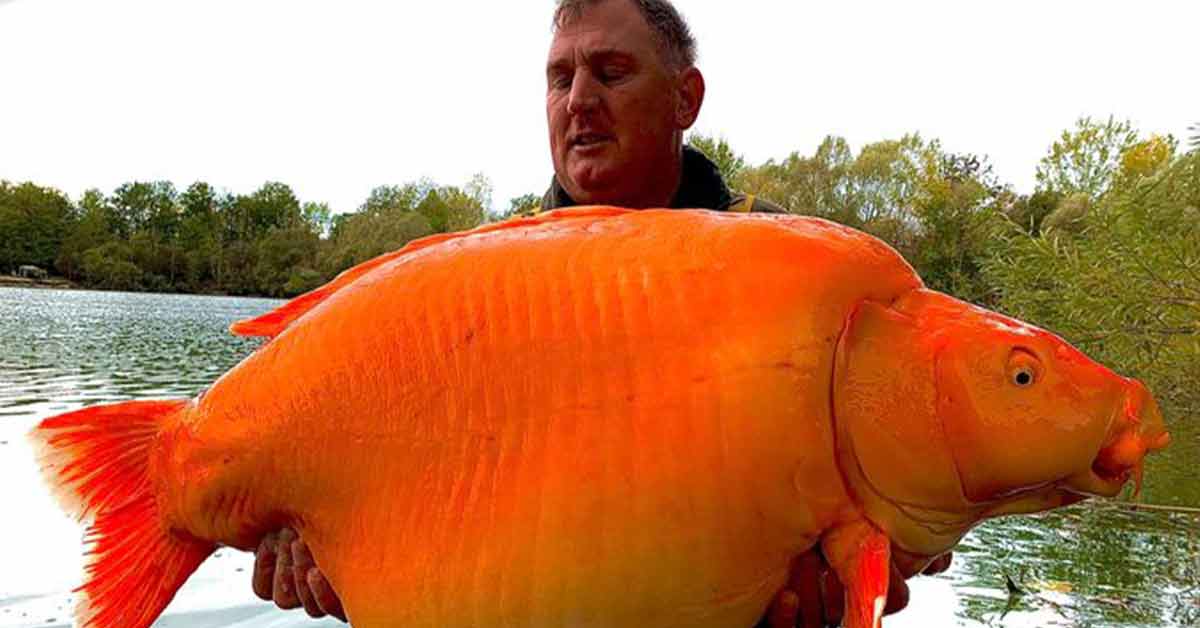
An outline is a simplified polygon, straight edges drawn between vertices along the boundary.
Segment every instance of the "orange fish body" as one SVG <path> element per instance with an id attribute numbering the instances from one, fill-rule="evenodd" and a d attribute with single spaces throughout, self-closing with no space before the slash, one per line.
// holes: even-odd
<path id="1" fill-rule="evenodd" d="M 351 270 L 327 286 L 234 330 L 273 338 L 193 401 L 127 403 L 49 418 L 34 433 L 45 445 L 46 472 L 75 513 L 95 519 L 91 539 L 96 549 L 80 612 L 86 626 L 146 626 L 217 543 L 251 550 L 268 531 L 295 526 L 340 596 L 354 626 L 751 626 L 787 579 L 789 560 L 819 543 L 851 590 L 851 626 L 877 624 L 876 600 L 886 592 L 889 538 L 904 540 L 894 551 L 914 566 L 947 550 L 983 516 L 1035 509 L 1027 504 L 1004 511 L 995 493 L 980 498 L 958 485 L 950 499 L 935 479 L 877 487 L 878 458 L 848 448 L 887 448 L 904 442 L 877 443 L 857 419 L 842 427 L 834 414 L 871 405 L 871 368 L 892 369 L 869 356 L 859 372 L 838 360 L 863 348 L 847 333 L 864 303 L 887 305 L 924 290 L 910 267 L 886 245 L 859 232 L 811 218 L 705 212 L 592 208 L 559 212 L 424 240 Z M 930 537 L 891 505 L 890 490 L 931 495 L 929 506 L 969 515 Z M 1161 431 L 1123 432 L 1100 425 L 1085 457 L 1118 442 L 1136 458 L 1166 443 Z M 154 571 L 120 562 L 131 545 L 164 566 Z M 944 444 L 958 454 L 980 447 L 968 434 Z M 1041 509 L 1070 501 L 1045 491 L 1032 498 Z"/>

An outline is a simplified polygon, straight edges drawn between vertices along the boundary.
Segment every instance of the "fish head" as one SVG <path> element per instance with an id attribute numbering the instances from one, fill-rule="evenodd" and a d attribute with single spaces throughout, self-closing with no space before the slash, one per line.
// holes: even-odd
<path id="1" fill-rule="evenodd" d="M 974 524 L 987 517 L 1044 510 L 1094 496 L 1115 496 L 1132 476 L 1139 480 L 1143 457 L 1170 441 L 1157 404 L 1145 386 L 1099 365 L 1051 332 L 930 290 L 917 289 L 888 304 L 862 302 L 850 316 L 839 343 L 833 394 L 839 463 L 850 490 L 876 523 L 904 537 L 909 550 L 930 555 L 949 549 Z"/>

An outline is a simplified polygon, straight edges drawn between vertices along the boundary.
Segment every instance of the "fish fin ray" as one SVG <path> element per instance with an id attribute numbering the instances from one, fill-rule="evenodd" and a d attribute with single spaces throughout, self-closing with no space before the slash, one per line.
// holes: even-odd
<path id="1" fill-rule="evenodd" d="M 843 628 L 880 628 L 888 594 L 891 560 L 890 542 L 886 535 L 867 522 L 861 521 L 834 529 L 822 538 L 822 551 L 844 585 L 845 591 L 845 602 L 843 620 Z"/>
<path id="2" fill-rule="evenodd" d="M 345 270 L 328 283 L 293 299 L 281 306 L 260 316 L 235 322 L 229 328 L 234 335 L 272 338 L 283 332 L 290 324 L 342 289 L 374 270 L 388 263 L 434 245 L 468 236 L 554 222 L 564 219 L 588 217 L 603 217 L 619 215 L 633 210 L 598 206 L 555 210 L 530 217 L 515 218 L 496 223 L 485 225 L 467 231 L 434 234 L 412 241 L 397 250 L 383 254 Z"/>
<path id="3" fill-rule="evenodd" d="M 149 464 L 156 438 L 164 422 L 173 419 L 189 405 L 187 400 L 167 401 L 135 401 L 87 408 L 43 420 L 31 433 L 42 472 L 62 507 L 80 521 L 89 522 L 85 535 L 87 561 L 76 610 L 77 624 L 86 628 L 132 627 L 139 628 L 150 626 L 193 571 L 216 549 L 215 544 L 172 532 L 159 511 Z"/>

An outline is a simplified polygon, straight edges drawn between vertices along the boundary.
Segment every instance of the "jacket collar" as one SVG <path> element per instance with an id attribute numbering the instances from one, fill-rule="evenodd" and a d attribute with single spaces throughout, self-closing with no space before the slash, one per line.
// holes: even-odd
<path id="1" fill-rule="evenodd" d="M 732 195 L 715 164 L 699 151 L 689 146 L 684 146 L 683 151 L 682 176 L 680 186 L 669 206 L 671 208 L 700 208 L 718 210 L 725 210 L 732 200 Z M 559 183 L 556 177 L 553 177 L 549 188 L 543 197 L 542 204 L 543 211 L 578 205 Z"/>

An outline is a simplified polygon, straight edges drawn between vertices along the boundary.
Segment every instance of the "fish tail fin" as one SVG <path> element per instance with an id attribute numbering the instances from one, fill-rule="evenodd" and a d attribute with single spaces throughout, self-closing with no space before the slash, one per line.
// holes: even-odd
<path id="1" fill-rule="evenodd" d="M 135 401 L 87 408 L 46 419 L 30 432 L 44 477 L 63 508 L 80 521 L 90 522 L 85 535 L 87 561 L 76 614 L 78 625 L 87 628 L 129 627 L 140 628 L 151 625 L 185 581 L 216 548 L 215 544 L 171 531 L 155 498 L 151 464 L 156 439 L 165 423 L 176 421 L 189 405 L 189 400 Z"/>

